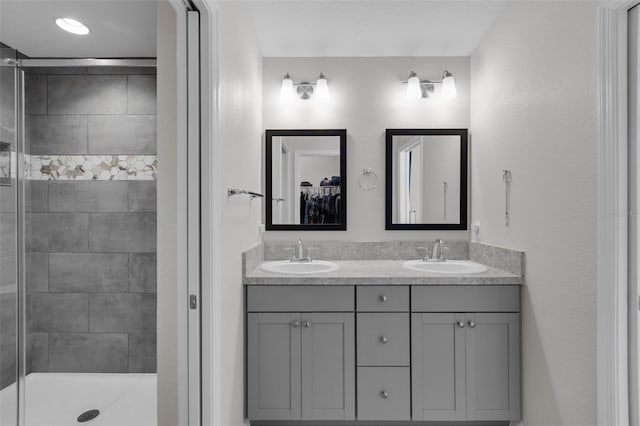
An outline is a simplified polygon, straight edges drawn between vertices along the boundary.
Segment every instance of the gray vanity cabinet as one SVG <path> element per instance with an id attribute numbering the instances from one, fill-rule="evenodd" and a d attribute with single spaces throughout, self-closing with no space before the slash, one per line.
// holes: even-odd
<path id="1" fill-rule="evenodd" d="M 324 287 L 322 297 L 314 298 L 319 287 L 265 287 L 250 288 L 248 292 L 247 347 L 248 416 L 250 420 L 355 420 L 355 321 L 353 312 L 328 312 L 345 303 L 353 310 L 353 288 L 344 288 Z M 304 308 L 326 312 L 303 311 L 281 313 L 293 308 L 298 297 Z M 282 291 L 291 293 L 292 297 L 278 297 Z"/>
<path id="2" fill-rule="evenodd" d="M 301 418 L 301 318 L 300 313 L 249 313 L 247 327 L 248 339 L 247 364 L 248 372 L 248 405 L 249 417 L 253 419 L 278 420 L 292 420 Z"/>
<path id="3" fill-rule="evenodd" d="M 412 318 L 412 403 L 414 420 L 516 421 L 520 419 L 520 342 L 518 313 L 413 313 Z"/>

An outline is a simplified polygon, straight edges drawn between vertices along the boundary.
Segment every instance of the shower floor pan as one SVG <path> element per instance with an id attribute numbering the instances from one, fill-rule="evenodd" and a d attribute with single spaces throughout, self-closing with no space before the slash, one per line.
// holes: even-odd
<path id="1" fill-rule="evenodd" d="M 157 390 L 157 374 L 143 374 L 133 373 L 129 374 L 47 373 L 31 373 L 26 378 L 26 426 L 68 426 L 77 425 L 100 426 L 157 426 L 156 402 Z M 0 391 L 0 405 L 2 409 L 0 425 L 14 425 L 12 413 L 7 411 L 15 397 L 15 387 L 12 385 Z M 78 422 L 78 417 L 91 410 L 99 410 L 100 414 L 91 420 L 84 422 Z"/>

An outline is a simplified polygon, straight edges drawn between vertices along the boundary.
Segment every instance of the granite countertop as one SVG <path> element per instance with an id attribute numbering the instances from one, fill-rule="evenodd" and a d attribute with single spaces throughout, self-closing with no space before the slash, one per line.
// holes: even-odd
<path id="1" fill-rule="evenodd" d="M 399 260 L 338 260 L 334 262 L 340 266 L 338 270 L 331 272 L 312 275 L 293 275 L 265 272 L 258 266 L 248 271 L 243 278 L 244 285 L 522 285 L 524 281 L 523 276 L 489 267 L 484 273 L 469 275 L 459 275 L 443 274 L 415 271 L 402 267 L 403 261 Z"/>

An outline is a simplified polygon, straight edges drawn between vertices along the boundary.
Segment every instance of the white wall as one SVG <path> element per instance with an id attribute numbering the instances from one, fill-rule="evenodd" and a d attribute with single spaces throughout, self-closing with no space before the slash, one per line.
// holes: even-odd
<path id="1" fill-rule="evenodd" d="M 262 181 L 261 130 L 262 62 L 255 35 L 242 3 L 221 2 L 218 15 L 219 33 L 219 136 L 221 163 L 220 182 L 215 183 L 223 188 L 232 187 L 260 191 Z M 258 224 L 261 220 L 262 199 L 251 200 L 246 195 L 227 198 L 225 193 L 222 222 L 222 253 L 221 312 L 225 324 L 221 328 L 223 347 L 220 353 L 221 360 L 220 377 L 213 380 L 220 380 L 221 395 L 219 425 L 236 426 L 244 424 L 244 314 L 243 288 L 241 277 L 241 253 L 258 242 Z"/>
<path id="2" fill-rule="evenodd" d="M 179 424 L 178 353 L 176 344 L 177 334 L 177 270 L 178 254 L 176 249 L 178 240 L 177 233 L 178 212 L 176 207 L 178 196 L 177 179 L 178 175 L 177 152 L 178 126 L 177 121 L 177 85 L 176 30 L 177 24 L 176 13 L 172 5 L 167 1 L 159 1 L 157 6 L 158 28 L 164 29 L 157 32 L 157 107 L 157 139 L 158 161 L 161 171 L 158 175 L 158 231 L 158 258 L 158 276 L 157 326 L 158 330 L 157 351 L 158 393 L 157 398 L 158 426 L 174 426 Z"/>
<path id="3" fill-rule="evenodd" d="M 348 204 L 347 231 L 303 232 L 269 231 L 264 236 L 265 240 L 292 240 L 303 236 L 307 239 L 365 241 L 412 240 L 432 240 L 438 237 L 448 240 L 467 240 L 469 233 L 464 231 L 385 231 L 385 178 L 384 174 L 385 156 L 385 128 L 468 128 L 470 123 L 469 100 L 469 57 L 428 58 L 410 57 L 388 57 L 384 58 L 263 58 L 263 129 L 346 128 L 348 133 L 347 146 L 347 186 Z M 422 100 L 415 103 L 406 102 L 405 87 L 401 83 L 412 69 L 423 79 L 440 80 L 444 69 L 454 74 L 459 97 L 451 101 Z M 279 98 L 281 79 L 288 71 L 296 82 L 303 80 L 314 81 L 322 71 L 328 78 L 330 98 L 326 105 L 318 105 L 313 99 L 306 101 L 296 98 L 290 107 L 283 107 Z M 364 192 L 357 184 L 357 179 L 363 168 L 373 168 L 379 176 L 378 189 Z"/>
<path id="4" fill-rule="evenodd" d="M 523 312 L 523 413 L 525 426 L 584 426 L 596 424 L 596 106 L 597 39 L 596 2 L 508 2 L 503 13 L 496 21 L 471 57 L 472 92 L 471 105 L 472 219 L 482 221 L 482 242 L 524 250 L 526 254 L 526 281 Z M 513 172 L 511 211 L 511 226 L 504 227 L 504 188 L 501 177 L 503 168 Z"/>

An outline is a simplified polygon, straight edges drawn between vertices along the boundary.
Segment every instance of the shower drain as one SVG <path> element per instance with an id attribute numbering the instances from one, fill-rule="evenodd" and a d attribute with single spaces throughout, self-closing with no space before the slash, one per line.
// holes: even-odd
<path id="1" fill-rule="evenodd" d="M 100 413 L 100 411 L 96 409 L 92 409 L 94 410 L 89 410 L 84 412 L 78 416 L 77 421 L 77 422 L 82 423 L 90 421 L 96 418 Z"/>

